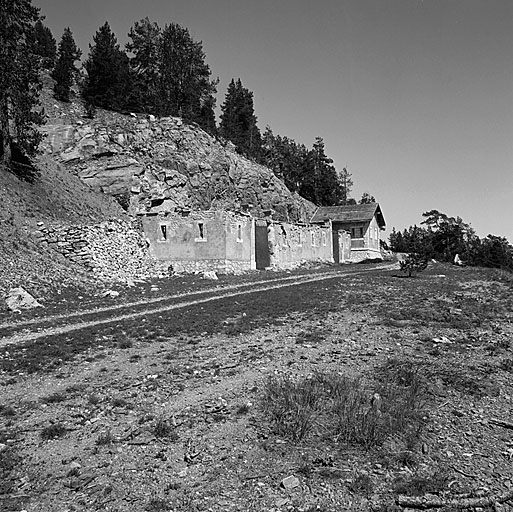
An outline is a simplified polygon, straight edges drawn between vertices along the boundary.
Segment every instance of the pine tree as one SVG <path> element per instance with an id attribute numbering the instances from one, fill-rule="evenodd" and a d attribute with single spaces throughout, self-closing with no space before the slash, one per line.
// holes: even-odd
<path id="1" fill-rule="evenodd" d="M 221 136 L 234 143 L 238 152 L 251 158 L 259 160 L 261 151 L 261 136 L 257 124 L 257 118 L 254 113 L 253 97 L 253 93 L 243 86 L 240 78 L 236 82 L 233 78 L 228 87 L 224 103 L 221 107 L 222 112 L 219 130 Z"/>
<path id="2" fill-rule="evenodd" d="M 159 74 L 160 78 L 159 91 L 159 102 L 158 114 L 178 116 L 189 122 L 196 122 L 202 127 L 208 128 L 214 118 L 214 110 L 215 102 L 214 95 L 216 91 L 217 80 L 211 80 L 211 71 L 205 60 L 205 55 L 201 42 L 195 42 L 187 29 L 173 23 L 164 27 L 160 48 L 160 61 Z"/>
<path id="3" fill-rule="evenodd" d="M 130 105 L 133 110 L 151 113 L 156 113 L 158 109 L 159 88 L 160 74 L 160 49 L 162 38 L 162 31 L 156 22 L 151 22 L 147 17 L 133 24 L 128 35 L 130 39 L 125 48 L 133 55 L 130 59 L 130 67 L 132 75 L 133 86 L 132 95 L 130 99 Z"/>
<path id="4" fill-rule="evenodd" d="M 58 58 L 54 69 L 51 75 L 56 82 L 54 86 L 54 95 L 59 100 L 68 102 L 70 97 L 70 90 L 73 83 L 73 79 L 78 70 L 76 68 L 74 62 L 81 58 L 81 51 L 77 48 L 70 29 L 66 28 L 63 33 L 59 46 L 58 53 Z"/>
<path id="5" fill-rule="evenodd" d="M 341 197 L 341 192 L 337 174 L 332 159 L 328 158 L 325 152 L 325 145 L 322 137 L 316 137 L 312 150 L 313 170 L 313 192 L 314 202 L 319 205 L 334 205 L 338 204 Z"/>
<path id="6" fill-rule="evenodd" d="M 50 29 L 44 25 L 40 19 L 38 19 L 34 26 L 31 37 L 33 48 L 33 53 L 41 57 L 41 64 L 44 69 L 51 69 L 54 67 L 57 51 L 57 43 Z"/>
<path id="7" fill-rule="evenodd" d="M 125 108 L 130 92 L 130 78 L 128 57 L 120 48 L 116 38 L 107 21 L 96 33 L 93 39 L 94 44 L 90 46 L 90 53 L 84 65 L 87 73 L 82 95 L 87 104 L 93 107 L 102 107 L 107 109 L 118 110 Z"/>
<path id="8" fill-rule="evenodd" d="M 213 94 L 209 94 L 202 99 L 199 117 L 197 120 L 198 123 L 204 130 L 212 135 L 217 135 L 217 128 L 215 114 L 215 108 L 216 100 Z"/>
<path id="9" fill-rule="evenodd" d="M 348 172 L 347 168 L 343 168 L 339 173 L 338 178 L 340 185 L 341 189 L 341 193 L 340 200 L 339 204 L 343 205 L 350 204 L 356 204 L 355 200 L 350 198 L 351 190 L 353 186 L 352 174 Z"/>
<path id="10" fill-rule="evenodd" d="M 376 199 L 371 195 L 367 192 L 364 192 L 358 204 L 366 204 L 375 203 L 376 201 Z"/>
<path id="11" fill-rule="evenodd" d="M 0 162 L 12 168 L 12 154 L 21 152 L 27 155 L 34 155 L 41 137 L 34 125 L 43 123 L 42 115 L 34 110 L 39 105 L 38 96 L 40 90 L 39 73 L 40 65 L 39 58 L 33 52 L 31 37 L 34 24 L 38 19 L 38 9 L 31 5 L 31 0 L 0 0 Z M 31 180 L 36 177 L 29 168 L 23 167 L 21 172 L 26 179 Z"/>

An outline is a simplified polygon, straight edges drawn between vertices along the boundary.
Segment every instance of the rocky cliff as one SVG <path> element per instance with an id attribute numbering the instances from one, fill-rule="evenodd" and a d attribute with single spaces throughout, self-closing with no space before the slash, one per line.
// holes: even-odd
<path id="1" fill-rule="evenodd" d="M 131 213 L 168 211 L 216 209 L 238 210 L 245 205 L 250 205 L 250 211 L 257 216 L 264 210 L 272 209 L 276 219 L 294 222 L 307 220 L 313 212 L 314 205 L 288 190 L 272 171 L 237 154 L 233 145 L 215 139 L 196 126 L 184 124 L 180 118 L 169 117 L 157 119 L 153 116 L 127 115 L 99 111 L 94 119 L 78 118 L 70 124 L 70 116 L 54 117 L 43 128 L 46 138 L 41 148 L 94 189 L 129 200 Z"/>

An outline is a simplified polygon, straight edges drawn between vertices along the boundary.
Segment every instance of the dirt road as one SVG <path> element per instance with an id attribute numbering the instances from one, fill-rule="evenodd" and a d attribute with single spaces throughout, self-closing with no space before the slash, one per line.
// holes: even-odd
<path id="1" fill-rule="evenodd" d="M 121 304 L 71 313 L 64 315 L 58 315 L 17 322 L 7 322 L 0 325 L 0 347 L 10 344 L 36 340 L 48 336 L 70 332 L 98 325 L 115 323 L 130 319 L 157 314 L 172 310 L 185 308 L 195 305 L 238 296 L 295 286 L 318 281 L 337 279 L 341 279 L 377 270 L 383 271 L 393 269 L 396 264 L 378 264 L 358 271 L 350 270 L 339 270 L 320 275 L 294 275 L 274 280 L 270 283 L 262 284 L 253 282 L 228 286 L 221 289 L 215 288 L 178 295 L 169 295 L 152 299 Z M 50 323 L 59 324 L 49 327 L 43 326 Z M 141 310 L 133 311 L 142 306 Z M 99 319 L 100 314 L 105 317 Z"/>

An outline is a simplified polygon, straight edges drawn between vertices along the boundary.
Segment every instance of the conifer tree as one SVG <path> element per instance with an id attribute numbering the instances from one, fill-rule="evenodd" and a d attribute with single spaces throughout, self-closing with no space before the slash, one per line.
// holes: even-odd
<path id="1" fill-rule="evenodd" d="M 41 19 L 38 19 L 34 26 L 31 38 L 33 46 L 33 53 L 41 57 L 41 64 L 44 69 L 51 69 L 54 67 L 57 51 L 57 43 L 50 29 L 42 23 Z"/>
<path id="2" fill-rule="evenodd" d="M 57 61 L 54 69 L 51 75 L 56 82 L 54 86 L 54 94 L 56 98 L 62 101 L 69 101 L 70 95 L 70 90 L 73 83 L 74 76 L 78 71 L 75 66 L 75 61 L 81 58 L 81 51 L 77 47 L 70 29 L 66 28 L 63 33 L 61 40 L 59 44 Z"/>
<path id="3" fill-rule="evenodd" d="M 160 49 L 162 38 L 162 31 L 156 22 L 152 22 L 146 17 L 133 25 L 128 35 L 130 40 L 125 47 L 133 55 L 130 59 L 130 66 L 133 84 L 130 105 L 133 110 L 145 112 L 154 113 L 158 110 L 159 99 L 160 63 Z"/>
<path id="4" fill-rule="evenodd" d="M 319 205 L 335 205 L 339 203 L 341 196 L 340 186 L 335 168 L 333 165 L 333 160 L 326 156 L 324 140 L 320 137 L 316 137 L 312 150 L 313 168 L 313 192 L 314 202 Z"/>
<path id="5" fill-rule="evenodd" d="M 0 5 L 0 162 L 11 167 L 13 151 L 30 155 L 34 154 L 41 137 L 34 125 L 43 123 L 42 114 L 35 111 L 39 103 L 38 98 L 40 87 L 39 76 L 40 62 L 38 56 L 34 54 L 31 36 L 35 22 L 39 19 L 38 14 L 38 9 L 33 6 L 30 0 L 19 0 L 13 1 L 1 0 Z M 23 177 L 31 181 L 35 176 L 28 171 Z"/>
<path id="6" fill-rule="evenodd" d="M 261 136 L 257 124 L 257 118 L 254 112 L 253 97 L 253 93 L 243 86 L 239 78 L 236 82 L 233 78 L 228 87 L 224 102 L 221 108 L 222 112 L 219 130 L 221 136 L 234 143 L 238 152 L 251 158 L 259 160 L 261 151 Z"/>
<path id="7" fill-rule="evenodd" d="M 359 200 L 358 204 L 366 204 L 375 203 L 376 201 L 376 199 L 371 195 L 368 192 L 364 192 L 362 195 L 361 199 Z"/>
<path id="8" fill-rule="evenodd" d="M 87 104 L 93 107 L 101 107 L 114 110 L 120 110 L 125 107 L 130 91 L 130 82 L 128 57 L 120 48 L 116 38 L 107 21 L 96 33 L 93 39 L 94 44 L 90 45 L 90 53 L 84 65 L 87 73 L 82 95 Z"/>
<path id="9" fill-rule="evenodd" d="M 347 168 L 343 168 L 338 174 L 338 180 L 340 184 L 340 197 L 339 204 L 343 205 L 350 204 L 356 204 L 355 200 L 350 198 L 350 194 L 353 186 L 352 174 L 348 172 Z"/>
<path id="10" fill-rule="evenodd" d="M 173 23 L 164 27 L 160 48 L 160 62 L 159 73 L 160 77 L 159 92 L 159 103 L 158 114 L 178 116 L 189 122 L 197 122 L 200 126 L 208 128 L 214 118 L 215 94 L 218 80 L 211 80 L 211 71 L 205 60 L 205 55 L 201 42 L 195 42 L 187 29 Z"/>

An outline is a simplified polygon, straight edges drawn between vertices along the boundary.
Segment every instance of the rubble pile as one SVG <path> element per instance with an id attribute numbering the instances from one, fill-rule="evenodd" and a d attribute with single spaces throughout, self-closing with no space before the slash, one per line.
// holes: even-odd
<path id="1" fill-rule="evenodd" d="M 168 117 L 158 119 L 153 116 L 123 115 L 111 112 L 100 111 L 94 120 L 79 120 L 73 124 L 48 124 L 43 127 L 45 138 L 43 149 L 63 164 L 93 188 L 111 195 L 122 196 L 130 203 L 130 214 L 165 212 L 187 209 L 200 210 L 215 209 L 238 210 L 243 205 L 251 205 L 250 212 L 259 217 L 264 210 L 273 209 L 277 220 L 295 222 L 308 220 L 313 213 L 315 206 L 289 190 L 270 170 L 237 154 L 232 143 L 215 139 L 197 126 L 185 124 L 180 118 Z"/>
<path id="2" fill-rule="evenodd" d="M 43 245 L 54 249 L 68 259 L 83 266 L 94 273 L 98 278 L 108 281 L 128 281 L 159 276 L 166 272 L 165 264 L 160 263 L 151 258 L 148 251 L 148 244 L 139 231 L 129 222 L 121 220 L 110 220 L 94 225 L 62 225 L 56 224 L 46 225 L 42 222 L 38 223 L 38 230 L 35 234 Z"/>

